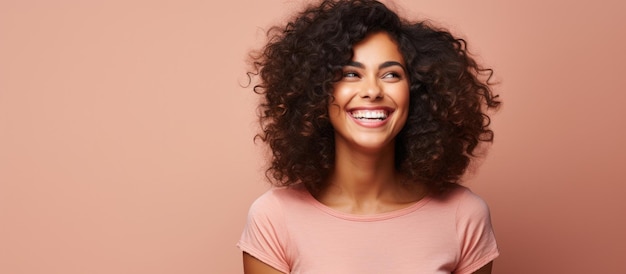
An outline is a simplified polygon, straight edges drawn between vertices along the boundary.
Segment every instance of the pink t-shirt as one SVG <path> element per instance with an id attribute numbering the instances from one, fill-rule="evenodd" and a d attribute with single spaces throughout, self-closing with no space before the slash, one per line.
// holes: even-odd
<path id="1" fill-rule="evenodd" d="M 273 188 L 257 199 L 250 208 L 247 222 L 238 245 L 240 249 L 284 273 L 312 273 L 319 274 L 340 273 L 344 274 L 391 273 L 425 273 L 429 274 L 442 273 L 469 274 L 481 268 L 499 255 L 490 220 L 489 209 L 484 201 L 465 187 L 459 186 L 442 197 L 426 197 L 408 207 L 390 212 L 372 215 L 354 215 L 337 211 L 322 204 L 310 195 L 301 185 L 291 187 Z"/>

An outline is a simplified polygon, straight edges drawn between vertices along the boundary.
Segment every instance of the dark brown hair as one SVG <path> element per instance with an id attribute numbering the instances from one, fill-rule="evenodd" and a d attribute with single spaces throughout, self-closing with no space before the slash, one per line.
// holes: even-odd
<path id="1" fill-rule="evenodd" d="M 264 96 L 259 111 L 262 132 L 256 136 L 271 146 L 272 158 L 266 175 L 277 185 L 290 185 L 301 182 L 313 193 L 321 190 L 334 164 L 334 132 L 329 120 L 327 107 L 332 100 L 333 86 L 345 65 L 352 59 L 353 45 L 362 40 L 370 33 L 382 31 L 387 32 L 397 43 L 406 63 L 410 84 L 410 99 L 408 120 L 396 139 L 395 166 L 410 183 L 424 183 L 432 193 L 440 193 L 457 183 L 466 170 L 479 143 L 493 140 L 493 133 L 488 127 L 490 122 L 486 109 L 498 107 L 500 103 L 493 94 L 488 81 L 492 74 L 491 70 L 480 67 L 468 53 L 464 40 L 455 38 L 450 32 L 434 27 L 426 21 L 412 22 L 399 18 L 397 14 L 378 1 L 368 0 L 326 0 L 301 12 L 285 26 L 272 28 L 268 33 L 269 41 L 262 50 L 252 55 L 253 68 L 251 74 L 259 77 L 259 84 L 254 86 L 254 91 Z"/>

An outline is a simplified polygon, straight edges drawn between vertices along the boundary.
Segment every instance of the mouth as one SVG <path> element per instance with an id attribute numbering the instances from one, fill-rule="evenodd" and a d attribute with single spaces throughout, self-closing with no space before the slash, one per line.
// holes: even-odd
<path id="1" fill-rule="evenodd" d="M 391 111 L 384 109 L 357 109 L 359 110 L 354 110 L 347 112 L 351 115 L 350 116 L 357 120 L 362 121 L 382 121 L 386 120 L 389 116 L 391 112 Z"/>

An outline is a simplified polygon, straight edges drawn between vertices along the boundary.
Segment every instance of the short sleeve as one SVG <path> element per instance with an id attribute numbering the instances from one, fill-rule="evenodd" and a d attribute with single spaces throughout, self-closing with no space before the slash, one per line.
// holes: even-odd
<path id="1" fill-rule="evenodd" d="M 467 189 L 462 197 L 457 209 L 457 231 L 461 247 L 460 258 L 455 274 L 468 274 L 473 273 L 500 255 L 497 246 L 491 222 L 489 209 L 486 203 L 479 197 Z"/>
<path id="2" fill-rule="evenodd" d="M 240 239 L 237 245 L 243 252 L 245 252 L 276 269 L 285 273 L 289 273 L 289 266 L 287 262 L 284 249 L 286 232 L 285 229 L 283 213 L 279 202 L 270 190 L 266 193 L 258 198 L 251 206 L 248 214 L 247 221 Z"/>

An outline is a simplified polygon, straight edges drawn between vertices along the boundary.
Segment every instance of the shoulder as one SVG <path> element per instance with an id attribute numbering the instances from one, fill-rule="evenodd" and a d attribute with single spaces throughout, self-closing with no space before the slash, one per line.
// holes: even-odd
<path id="1" fill-rule="evenodd" d="M 240 239 L 238 245 L 241 250 L 262 262 L 285 273 L 289 273 L 289 256 L 287 248 L 290 244 L 290 238 L 289 227 L 286 221 L 286 216 L 294 206 L 290 205 L 298 200 L 298 196 L 302 195 L 300 191 L 296 188 L 290 187 L 273 187 L 264 193 L 255 200 L 250 207 L 248 214 L 247 221 Z"/>
<path id="2" fill-rule="evenodd" d="M 305 200 L 303 198 L 307 194 L 306 189 L 300 185 L 293 185 L 295 186 L 283 187 L 273 187 L 264 193 L 255 200 L 250 207 L 249 214 L 251 216 L 266 215 L 274 215 L 282 213 L 283 209 L 288 208 L 295 203 Z"/>
<path id="3" fill-rule="evenodd" d="M 450 197 L 456 201 L 456 225 L 457 235 L 460 246 L 460 260 L 455 273 L 472 273 L 496 258 L 499 254 L 492 226 L 490 212 L 489 208 L 486 202 L 479 196 L 466 187 L 458 186 L 450 193 Z"/>
<path id="4" fill-rule="evenodd" d="M 457 215 L 464 215 L 476 213 L 480 213 L 484 214 L 489 212 L 489 208 L 485 200 L 478 195 L 471 191 L 468 187 L 457 185 L 448 192 L 442 195 L 440 199 L 444 202 L 456 207 Z"/>
<path id="5" fill-rule="evenodd" d="M 458 229 L 462 229 L 463 227 L 479 225 L 490 225 L 490 212 L 489 207 L 485 200 L 465 186 L 457 185 L 445 193 L 433 198 L 440 207 L 443 208 L 448 215 L 456 224 Z"/>

